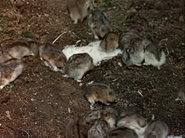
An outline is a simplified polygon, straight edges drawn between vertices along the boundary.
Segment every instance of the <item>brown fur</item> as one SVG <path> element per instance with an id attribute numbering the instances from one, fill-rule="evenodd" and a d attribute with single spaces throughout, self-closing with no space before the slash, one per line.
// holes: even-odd
<path id="1" fill-rule="evenodd" d="M 39 43 L 29 38 L 21 38 L 17 40 L 13 40 L 5 41 L 5 42 L 1 44 L 0 53 L 0 63 L 2 63 L 14 58 L 17 59 L 21 59 L 26 56 L 32 56 L 37 55 L 38 51 Z"/>
<path id="2" fill-rule="evenodd" d="M 106 34 L 100 44 L 100 47 L 102 51 L 106 52 L 110 53 L 108 52 L 113 52 L 117 47 L 118 49 L 119 43 L 119 35 L 118 34 L 113 32 L 110 32 Z"/>
<path id="3" fill-rule="evenodd" d="M 104 138 L 104 137 L 108 131 L 109 130 L 109 126 L 105 121 L 101 120 L 96 120 L 95 122 L 89 130 L 88 133 L 88 138 Z"/>
<path id="4" fill-rule="evenodd" d="M 74 117 L 74 119 L 70 119 L 69 123 L 68 124 L 65 129 L 65 138 L 87 138 L 87 134 L 89 126 L 85 123 L 84 122 L 84 121 L 81 117 L 77 116 L 78 117 Z"/>
<path id="5" fill-rule="evenodd" d="M 145 132 L 144 138 L 155 138 L 153 137 L 160 138 L 166 138 L 169 132 L 169 128 L 168 128 L 167 124 L 161 121 L 156 121 L 152 123 L 147 127 L 147 128 Z"/>
<path id="6" fill-rule="evenodd" d="M 106 34 L 109 32 L 113 31 L 112 30 L 111 24 L 104 12 L 100 10 L 94 10 L 88 17 L 88 26 L 89 26 L 91 30 L 94 35 L 94 38 L 97 39 L 102 39 L 105 35 Z"/>
<path id="7" fill-rule="evenodd" d="M 115 120 L 115 123 L 118 115 L 117 111 L 113 108 L 109 106 L 106 106 L 102 109 L 94 110 L 89 113 L 85 116 L 85 121 L 88 123 L 93 123 L 95 120 L 102 119 L 108 123 L 110 123 L 107 121 L 111 118 Z"/>
<path id="8" fill-rule="evenodd" d="M 81 21 L 81 23 L 88 14 L 88 10 L 89 6 L 87 2 L 87 0 L 67 0 L 67 10 L 70 16 L 70 17 L 74 22 L 74 24 L 79 23 L 77 22 Z"/>
<path id="9" fill-rule="evenodd" d="M 66 64 L 65 71 L 66 74 L 70 77 L 75 79 L 76 80 L 81 80 L 82 78 L 85 74 L 86 73 L 91 70 L 92 70 L 94 66 L 93 64 L 93 60 L 91 56 L 89 54 L 85 53 L 80 53 L 82 54 L 75 54 L 71 56 L 68 60 Z"/>
<path id="10" fill-rule="evenodd" d="M 66 57 L 61 50 L 57 49 L 55 45 L 49 44 L 44 44 L 40 46 L 39 53 L 41 60 L 47 61 L 51 66 L 54 69 L 52 70 L 58 71 L 58 69 L 60 69 L 64 70 L 65 64 L 66 66 L 67 59 Z"/>
<path id="11" fill-rule="evenodd" d="M 94 97 L 93 100 L 94 98 L 95 102 L 99 102 L 97 101 L 104 103 L 104 104 L 108 104 L 110 102 L 114 102 L 118 99 L 116 94 L 115 91 L 108 86 L 104 84 L 99 83 L 96 83 L 92 84 L 88 86 L 84 89 L 84 94 L 85 98 L 89 101 L 88 99 L 92 97 Z"/>
<path id="12" fill-rule="evenodd" d="M 13 59 L 11 60 L 10 60 L 2 64 L 0 64 L 0 87 L 1 85 L 0 89 L 2 89 L 11 82 L 15 80 L 22 72 L 24 68 L 24 65 L 21 60 Z"/>
<path id="13" fill-rule="evenodd" d="M 128 114 L 124 112 L 124 115 L 120 115 L 123 116 L 118 120 L 117 125 L 119 127 L 127 127 L 134 130 L 138 135 L 138 136 L 142 136 L 144 133 L 148 125 L 148 123 L 146 119 L 142 116 L 137 114 L 132 114 L 130 113 Z"/>
<path id="14" fill-rule="evenodd" d="M 140 36 L 137 31 L 133 30 L 129 30 L 122 32 L 122 34 L 120 36 L 119 44 L 122 50 L 123 49 L 124 50 L 130 46 L 133 40 L 139 38 Z"/>
<path id="15" fill-rule="evenodd" d="M 138 138 L 137 134 L 132 130 L 128 128 L 123 128 L 125 127 L 121 128 L 117 127 L 119 128 L 115 128 L 109 131 L 106 136 L 105 138 Z"/>

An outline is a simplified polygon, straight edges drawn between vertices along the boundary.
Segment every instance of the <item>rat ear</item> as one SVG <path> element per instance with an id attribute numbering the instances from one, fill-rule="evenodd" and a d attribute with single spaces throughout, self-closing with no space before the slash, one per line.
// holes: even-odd
<path id="1" fill-rule="evenodd" d="M 166 56 L 169 55 L 169 51 L 167 45 L 165 44 L 163 44 L 159 46 L 160 50 L 162 50 L 165 54 Z"/>
<path id="2" fill-rule="evenodd" d="M 102 32 L 106 32 L 106 28 L 103 26 L 102 25 L 100 29 Z"/>
<path id="3" fill-rule="evenodd" d="M 130 48 L 126 48 L 126 52 L 130 53 L 132 50 Z"/>
<path id="4" fill-rule="evenodd" d="M 167 38 L 160 40 L 158 44 L 160 50 L 161 50 L 166 54 L 164 55 L 169 55 L 169 51 L 167 47 L 167 44 L 168 38 Z"/>
<path id="5" fill-rule="evenodd" d="M 99 118 L 103 116 L 105 113 L 104 112 L 106 111 L 102 110 L 98 113 L 98 116 Z"/>

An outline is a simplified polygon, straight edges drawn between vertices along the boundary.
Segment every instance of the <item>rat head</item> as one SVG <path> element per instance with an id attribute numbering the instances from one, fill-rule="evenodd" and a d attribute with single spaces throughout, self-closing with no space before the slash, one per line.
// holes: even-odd
<path id="1" fill-rule="evenodd" d="M 103 91 L 102 95 L 100 96 L 100 100 L 101 102 L 106 104 L 114 102 L 117 102 L 118 100 L 118 96 L 115 92 L 115 91 L 111 89 L 106 89 L 108 90 Z"/>
<path id="2" fill-rule="evenodd" d="M 101 116 L 101 110 L 95 110 L 91 112 L 85 117 L 85 121 L 86 123 L 90 123 L 93 122 L 95 120 L 99 119 Z"/>
<path id="3" fill-rule="evenodd" d="M 87 4 L 90 11 L 95 11 L 93 10 L 98 9 L 98 0 L 87 0 Z"/>
<path id="4" fill-rule="evenodd" d="M 126 127 L 134 130 L 139 136 L 143 135 L 143 134 L 145 131 L 147 127 L 147 122 L 145 118 L 140 115 L 136 114 L 125 114 L 127 115 L 120 117 L 122 118 L 118 120 L 117 125 L 119 127 Z"/>
<path id="5" fill-rule="evenodd" d="M 65 69 L 64 68 L 66 65 L 67 59 L 65 55 L 61 52 L 61 53 L 58 58 L 55 62 L 56 66 L 61 69 Z"/>
<path id="6" fill-rule="evenodd" d="M 124 50 L 131 45 L 133 39 L 139 38 L 140 37 L 137 31 L 133 30 L 127 30 L 123 32 L 120 36 L 119 43 L 120 47 Z"/>
<path id="7" fill-rule="evenodd" d="M 108 123 L 110 127 L 115 127 L 116 123 L 117 117 L 115 114 L 108 112 L 107 112 L 103 114 L 103 119 Z"/>
<path id="8" fill-rule="evenodd" d="M 122 57 L 122 61 L 126 64 L 127 64 L 127 66 L 131 65 L 128 63 L 130 61 L 131 55 L 134 51 L 133 48 L 129 47 L 127 48 L 123 51 Z"/>
<path id="9" fill-rule="evenodd" d="M 111 44 L 111 42 L 114 46 L 115 44 L 116 49 L 119 45 L 118 41 L 119 43 L 119 34 L 118 34 L 114 32 L 110 32 L 109 34 L 108 32 L 107 38 L 107 42 Z"/>
<path id="10" fill-rule="evenodd" d="M 78 54 L 73 54 L 68 60 L 66 64 L 64 72 L 70 77 L 75 79 L 76 80 L 81 80 L 85 74 L 89 71 L 93 69 L 94 65 L 93 64 L 93 60 L 91 56 L 87 53 L 80 53 Z"/>
<path id="11" fill-rule="evenodd" d="M 168 128 L 167 124 L 161 121 L 156 121 L 152 122 L 152 123 L 148 125 L 147 129 L 145 131 L 144 138 L 166 138 L 169 132 L 169 128 Z"/>
<path id="12" fill-rule="evenodd" d="M 147 126 L 148 123 L 147 122 L 146 118 L 144 118 L 144 117 L 140 115 L 136 115 L 136 117 L 135 117 L 137 122 L 139 126 L 143 128 L 143 127 Z"/>
<path id="13" fill-rule="evenodd" d="M 89 17 L 92 21 L 93 22 L 100 21 L 101 20 L 103 16 L 105 16 L 103 12 L 102 11 L 97 9 L 98 10 L 93 11 L 89 16 Z"/>
<path id="14" fill-rule="evenodd" d="M 118 49 L 119 43 L 119 35 L 118 34 L 113 32 L 110 32 L 106 34 L 100 44 L 101 49 L 105 52 L 113 52 L 117 47 Z"/>
<path id="15" fill-rule="evenodd" d="M 160 40 L 158 44 L 160 51 L 163 51 L 167 57 L 169 55 L 169 51 L 167 45 L 168 38 Z"/>
<path id="16" fill-rule="evenodd" d="M 88 25 L 91 29 L 93 33 L 95 38 L 100 39 L 102 39 L 105 35 L 107 33 L 111 31 L 112 31 L 112 29 L 111 24 L 106 15 L 103 11 L 99 10 L 96 10 L 94 11 L 89 15 L 88 20 Z"/>
<path id="17" fill-rule="evenodd" d="M 96 121 L 95 121 L 94 125 L 91 125 L 93 126 L 89 129 L 88 134 L 88 138 L 104 138 L 104 137 L 108 131 L 109 129 L 109 127 L 107 123 L 103 120 L 98 120 Z"/>

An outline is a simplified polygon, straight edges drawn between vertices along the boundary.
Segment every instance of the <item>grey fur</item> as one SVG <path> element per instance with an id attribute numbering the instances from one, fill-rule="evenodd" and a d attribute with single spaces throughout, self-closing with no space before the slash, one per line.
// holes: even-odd
<path id="1" fill-rule="evenodd" d="M 91 128 L 89 129 L 88 134 L 88 138 L 104 138 L 105 137 L 107 132 L 108 132 L 109 128 L 108 124 L 104 121 L 102 120 L 97 120 Z"/>
<path id="2" fill-rule="evenodd" d="M 17 77 L 21 75 L 24 69 L 24 65 L 22 61 L 17 59 L 14 59 L 7 61 L 1 64 L 0 65 L 0 90 L 2 89 L 11 82 L 15 80 L 16 78 L 17 80 Z"/>
<path id="3" fill-rule="evenodd" d="M 106 34 L 100 44 L 100 50 L 101 50 L 108 53 L 111 52 L 112 52 L 118 48 L 119 44 L 119 34 L 112 32 L 110 32 Z"/>
<path id="4" fill-rule="evenodd" d="M 142 116 L 138 114 L 128 113 L 130 114 L 125 113 L 123 114 L 122 114 L 120 119 L 119 119 L 117 123 L 117 127 L 126 127 L 132 129 L 136 132 L 139 137 L 143 135 L 148 125 L 148 123 L 146 119 Z"/>
<path id="5" fill-rule="evenodd" d="M 169 132 L 169 128 L 168 128 L 167 124 L 161 121 L 156 121 L 152 123 L 147 127 L 144 137 L 145 138 L 166 138 Z"/>
<path id="6" fill-rule="evenodd" d="M 122 59 L 123 63 L 124 63 L 128 66 L 135 65 L 141 65 L 142 61 L 143 61 L 145 56 L 144 55 L 144 49 L 143 44 L 142 44 L 140 39 L 138 37 L 137 39 L 133 39 L 130 45 L 131 46 L 129 46 L 123 51 L 122 55 Z"/>
<path id="7" fill-rule="evenodd" d="M 86 16 L 87 16 L 89 11 L 88 12 L 89 4 L 88 0 L 67 0 L 67 9 L 70 17 L 74 22 L 74 24 L 77 24 L 79 21 L 82 22 Z"/>
<path id="8" fill-rule="evenodd" d="M 94 65 L 93 64 L 93 60 L 91 56 L 89 54 L 85 53 L 80 53 L 82 54 L 75 54 L 70 57 L 67 62 L 65 68 L 65 74 L 69 77 L 73 78 L 78 81 L 80 81 L 85 74 L 87 72 L 93 69 Z"/>
<path id="9" fill-rule="evenodd" d="M 121 127 L 117 127 L 113 129 L 112 129 L 109 131 L 108 132 L 105 138 L 138 138 L 138 136 L 134 131 L 134 130 L 127 128 Z"/>
<path id="10" fill-rule="evenodd" d="M 118 97 L 115 91 L 108 86 L 104 84 L 100 83 L 94 83 L 90 85 L 86 87 L 85 86 L 84 92 L 84 96 L 90 104 L 91 109 L 93 109 L 93 105 L 97 102 L 100 102 L 104 104 L 108 105 L 112 102 L 116 102 L 118 99 Z"/>
<path id="11" fill-rule="evenodd" d="M 45 61 L 50 64 L 48 65 L 52 67 L 51 68 L 55 71 L 60 71 L 64 72 L 64 70 L 67 60 L 66 56 L 63 54 L 62 50 L 58 49 L 55 45 L 51 44 L 42 44 L 39 49 L 39 51 L 40 59 Z"/>
<path id="12" fill-rule="evenodd" d="M 107 33 L 112 31 L 112 29 L 111 24 L 106 15 L 103 11 L 99 10 L 96 10 L 91 13 L 90 14 L 88 17 L 88 25 L 90 28 L 93 34 L 95 39 L 102 39 L 105 35 Z"/>

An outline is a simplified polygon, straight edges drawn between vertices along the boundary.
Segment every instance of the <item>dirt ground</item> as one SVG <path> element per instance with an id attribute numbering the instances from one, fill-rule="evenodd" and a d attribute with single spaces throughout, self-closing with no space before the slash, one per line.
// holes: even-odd
<path id="1" fill-rule="evenodd" d="M 109 1 L 105 0 L 99 0 L 100 8 L 106 12 L 115 30 L 124 30 L 129 28 L 133 28 L 137 30 L 152 41 L 158 41 L 165 38 L 169 38 L 167 44 L 170 53 L 167 58 L 167 63 L 159 70 L 151 66 L 133 67 L 127 68 L 123 63 L 123 67 L 118 65 L 121 59 L 117 57 L 96 67 L 83 78 L 83 84 L 91 81 L 104 83 L 109 85 L 118 92 L 120 98 L 119 102 L 113 105 L 119 111 L 130 109 L 138 113 L 151 120 L 153 113 L 156 120 L 161 120 L 167 123 L 170 129 L 170 135 L 185 135 L 185 108 L 185 104 L 180 101 L 175 101 L 179 89 L 184 85 L 185 53 L 184 30 L 185 32 L 184 19 L 184 0 L 113 0 Z M 64 138 L 64 129 L 71 117 L 78 114 L 83 116 L 90 110 L 87 102 L 83 97 L 82 87 L 72 79 L 62 77 L 61 72 L 53 72 L 40 61 L 38 57 L 26 57 L 24 60 L 26 67 L 23 73 L 18 79 L 7 86 L 0 92 L 0 137 L 5 138 Z M 66 12 L 66 2 L 63 0 L 11 0 L 12 2 L 5 0 L 0 0 L 0 42 L 12 39 L 16 39 L 21 36 L 33 38 L 41 42 L 51 42 L 61 33 L 66 32 L 56 43 L 61 49 L 67 45 L 74 44 L 78 40 L 82 40 L 86 44 L 94 40 L 86 21 L 80 24 L 74 25 Z M 140 96 L 139 92 L 143 93 Z"/>

